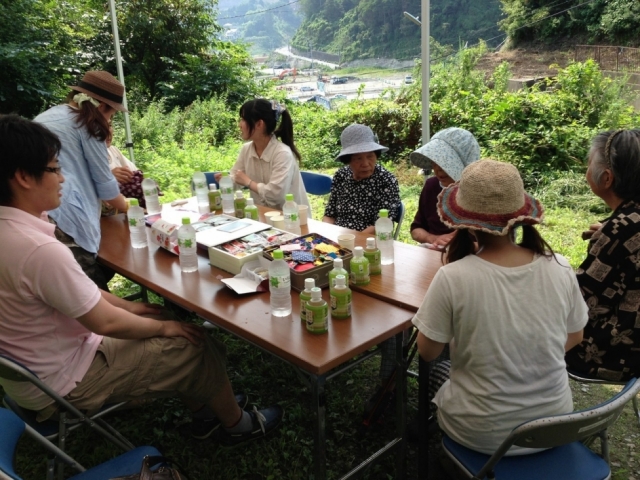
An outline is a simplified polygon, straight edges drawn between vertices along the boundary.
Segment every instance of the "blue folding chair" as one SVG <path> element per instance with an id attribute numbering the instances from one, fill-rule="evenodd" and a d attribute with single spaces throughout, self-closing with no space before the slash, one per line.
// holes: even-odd
<path id="1" fill-rule="evenodd" d="M 130 475 L 140 472 L 142 463 L 145 456 L 159 456 L 160 452 L 153 447 L 148 446 L 136 448 L 106 462 L 87 470 L 75 460 L 29 426 L 13 412 L 4 408 L 0 408 L 0 453 L 0 473 L 2 478 L 7 477 L 14 480 L 23 480 L 15 470 L 14 463 L 15 452 L 18 441 L 25 431 L 48 451 L 54 454 L 59 461 L 70 466 L 80 473 L 70 478 L 73 480 L 108 480 L 115 477 Z M 53 471 L 51 468 L 47 473 L 47 478 L 52 478 Z"/>
<path id="2" fill-rule="evenodd" d="M 607 401 L 594 407 L 571 413 L 539 418 L 524 423 L 515 428 L 492 455 L 483 454 L 462 446 L 444 434 L 442 443 L 444 452 L 449 456 L 463 474 L 474 480 L 484 479 L 553 480 L 606 480 L 610 478 L 609 453 L 607 437 L 607 430 L 618 418 L 626 404 L 640 392 L 640 379 L 631 379 L 622 391 Z M 547 449 L 540 452 L 527 455 L 504 456 L 512 445 L 530 448 Z M 584 442 L 588 443 L 596 437 L 600 438 L 601 448 L 601 457 L 591 450 Z"/>
<path id="3" fill-rule="evenodd" d="M 315 195 L 325 195 L 330 193 L 332 185 L 332 177 L 328 175 L 309 171 L 300 171 L 304 185 L 307 193 Z"/>

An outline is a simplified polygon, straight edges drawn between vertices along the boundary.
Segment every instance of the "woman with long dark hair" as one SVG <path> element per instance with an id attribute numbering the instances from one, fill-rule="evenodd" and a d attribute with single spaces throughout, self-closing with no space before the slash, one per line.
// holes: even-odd
<path id="1" fill-rule="evenodd" d="M 294 144 L 293 124 L 291 116 L 284 106 L 275 101 L 269 101 L 265 99 L 255 99 L 244 103 L 239 110 L 240 118 L 239 123 L 242 139 L 247 142 L 242 148 L 235 164 L 231 170 L 231 175 L 236 185 L 248 188 L 255 204 L 280 209 L 284 206 L 286 193 L 292 193 L 295 201 L 298 205 L 310 205 L 300 172 L 299 164 L 301 156 Z M 219 180 L 221 174 L 217 174 L 215 179 Z"/>
<path id="2" fill-rule="evenodd" d="M 541 221 L 543 213 L 541 204 L 525 192 L 520 175 L 514 165 L 490 160 L 482 160 L 465 167 L 460 182 L 444 188 L 438 199 L 438 212 L 444 223 L 456 231 L 445 255 L 445 264 L 435 276 L 413 321 L 419 330 L 418 345 L 420 355 L 428 362 L 439 356 L 446 344 L 450 345 L 450 374 L 435 396 L 439 425 L 450 438 L 467 447 L 485 453 L 492 453 L 517 425 L 533 418 L 570 412 L 573 408 L 572 397 L 564 362 L 564 353 L 581 341 L 583 328 L 587 321 L 587 309 L 581 296 L 573 270 L 562 256 L 553 253 L 534 226 Z M 509 454 L 531 453 L 530 449 L 514 447 Z M 522 241 L 516 242 L 514 229 L 522 227 Z"/>
<path id="3" fill-rule="evenodd" d="M 109 167 L 106 141 L 109 136 L 109 124 L 116 111 L 126 111 L 123 104 L 124 86 L 107 71 L 91 71 L 86 73 L 78 85 L 72 86 L 66 104 L 52 107 L 36 117 L 35 121 L 44 125 L 58 136 L 62 145 L 58 158 L 65 178 L 61 205 L 48 213 L 51 221 L 56 224 L 56 237 L 71 249 L 76 259 L 87 275 L 101 288 L 108 291 L 107 283 L 113 273 L 102 268 L 96 261 L 101 236 L 100 221 L 102 201 L 121 211 L 127 211 L 127 204 Z"/>

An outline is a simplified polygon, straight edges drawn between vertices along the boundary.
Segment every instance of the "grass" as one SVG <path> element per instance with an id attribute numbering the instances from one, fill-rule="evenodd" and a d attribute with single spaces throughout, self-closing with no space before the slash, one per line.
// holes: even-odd
<path id="1" fill-rule="evenodd" d="M 281 428 L 269 438 L 233 448 L 222 447 L 212 441 L 195 441 L 184 432 L 190 416 L 180 402 L 174 399 L 154 401 L 138 409 L 111 414 L 109 421 L 136 445 L 152 444 L 182 465 L 190 480 L 281 479 L 308 479 L 312 471 L 313 439 L 314 424 L 310 408 L 310 392 L 293 367 L 231 335 L 216 330 L 211 333 L 227 345 L 229 375 L 235 390 L 248 393 L 251 403 L 264 406 L 277 402 L 285 407 L 285 418 Z M 380 424 L 363 431 L 360 420 L 363 403 L 375 389 L 379 358 L 375 358 L 327 382 L 327 469 L 329 479 L 337 478 L 351 469 L 393 437 L 395 425 L 392 416 Z M 543 235 L 556 251 L 566 256 L 574 267 L 578 266 L 585 253 L 585 244 L 579 237 L 581 231 L 593 221 L 604 217 L 604 210 L 579 187 L 579 176 L 568 174 L 557 181 L 565 184 L 540 186 L 535 193 L 548 205 L 545 223 L 540 228 Z M 628 406 L 610 433 L 613 480 L 640 478 L 637 450 L 640 443 L 640 432 Z M 106 460 L 119 452 L 86 429 L 71 432 L 68 443 L 68 452 L 88 467 Z M 400 241 L 412 243 L 409 227 L 417 209 L 417 201 L 423 181 L 414 168 L 403 165 L 387 165 L 398 177 L 406 212 L 400 235 Z M 26 480 L 44 478 L 46 453 L 30 439 L 26 438 L 20 442 L 17 454 L 17 469 Z M 576 408 L 591 406 L 613 395 L 614 387 L 591 385 L 579 385 L 572 382 Z M 394 459 L 387 456 L 364 473 L 364 479 L 394 479 Z M 121 296 L 132 293 L 137 288 L 126 279 L 116 276 L 110 287 Z M 409 379 L 409 418 L 414 417 L 417 400 L 417 381 Z M 408 447 L 408 478 L 417 478 L 416 466 L 417 454 L 415 446 Z M 314 219 L 321 219 L 327 197 L 311 197 Z M 447 478 L 435 462 L 434 479 Z M 434 440 L 432 451 L 437 454 L 438 448 Z M 185 320 L 199 322 L 194 317 Z"/>

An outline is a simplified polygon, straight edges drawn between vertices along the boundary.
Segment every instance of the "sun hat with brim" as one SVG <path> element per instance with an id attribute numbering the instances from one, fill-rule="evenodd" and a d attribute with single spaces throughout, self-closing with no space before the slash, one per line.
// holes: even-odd
<path id="1" fill-rule="evenodd" d="M 123 99 L 125 87 L 114 77 L 109 72 L 103 71 L 88 71 L 77 85 L 68 87 L 71 89 L 88 95 L 93 98 L 110 106 L 118 111 L 124 112 L 128 112 L 123 103 Z"/>
<path id="2" fill-rule="evenodd" d="M 377 137 L 369 127 L 361 124 L 352 124 L 344 129 L 341 135 L 340 140 L 342 149 L 335 160 L 344 161 L 341 157 L 354 154 L 378 151 L 382 153 L 387 152 L 389 149 L 377 143 Z"/>
<path id="3" fill-rule="evenodd" d="M 516 167 L 510 164 L 486 159 L 470 164 L 462 173 L 460 181 L 444 188 L 438 197 L 438 213 L 444 224 L 454 229 L 466 229 L 483 231 L 498 236 L 506 236 L 512 227 L 522 225 L 532 225 L 540 223 L 543 217 L 543 206 L 534 198 L 525 192 L 522 180 Z"/>
<path id="4" fill-rule="evenodd" d="M 432 162 L 434 162 L 441 168 L 455 181 L 460 180 L 462 171 L 468 165 L 480 159 L 480 148 L 478 143 L 474 136 L 468 130 L 452 127 L 440 131 L 435 134 L 428 143 L 410 154 L 410 160 L 412 164 L 427 171 L 432 168 Z"/>

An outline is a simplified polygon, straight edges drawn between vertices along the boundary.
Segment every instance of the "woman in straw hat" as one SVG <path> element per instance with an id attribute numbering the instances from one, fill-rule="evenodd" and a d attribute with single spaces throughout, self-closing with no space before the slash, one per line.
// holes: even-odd
<path id="1" fill-rule="evenodd" d="M 450 378 L 440 388 L 433 401 L 437 405 L 439 426 L 456 442 L 482 453 L 492 453 L 516 425 L 533 418 L 573 411 L 572 398 L 564 363 L 564 353 L 581 341 L 583 328 L 587 321 L 587 311 L 574 274 L 566 259 L 552 251 L 533 226 L 542 220 L 541 204 L 525 192 L 519 173 L 513 165 L 491 160 L 481 160 L 466 167 L 459 182 L 444 189 L 438 199 L 438 211 L 444 223 L 457 231 L 444 255 L 445 263 L 434 278 L 412 323 L 419 329 L 418 344 L 420 354 L 427 362 L 435 359 L 449 342 L 451 349 Z M 514 241 L 516 227 L 522 227 L 522 239 L 519 244 Z M 513 447 L 509 454 L 531 453 L 531 450 Z"/>
<path id="2" fill-rule="evenodd" d="M 330 197 L 325 210 L 323 221 L 354 230 L 370 233 L 375 233 L 375 225 L 380 209 L 387 209 L 392 220 L 397 222 L 400 211 L 400 198 L 398 182 L 394 175 L 377 163 L 379 156 L 390 149 L 377 143 L 377 137 L 367 125 L 353 124 L 345 128 L 340 137 L 342 149 L 336 159 L 346 165 L 334 174 Z"/>
<path id="3" fill-rule="evenodd" d="M 421 168 L 428 173 L 432 168 L 434 175 L 426 181 L 419 198 L 418 209 L 410 229 L 413 240 L 434 249 L 443 249 L 449 242 L 453 236 L 454 230 L 445 225 L 440 219 L 437 212 L 437 198 L 442 189 L 459 180 L 464 167 L 480 159 L 480 147 L 472 133 L 464 129 L 452 127 L 437 132 L 430 141 L 419 149 L 411 153 L 410 159 L 413 164 Z"/>
<path id="4" fill-rule="evenodd" d="M 126 111 L 123 104 L 124 86 L 107 71 L 89 71 L 76 86 L 72 86 L 66 104 L 55 106 L 34 118 L 57 135 L 63 145 L 58 157 L 65 180 L 61 206 L 47 213 L 51 221 L 56 224 L 56 237 L 71 248 L 76 259 L 88 276 L 101 288 L 108 291 L 107 280 L 113 275 L 95 262 L 100 242 L 100 220 L 102 201 L 119 210 L 127 211 L 127 204 L 109 167 L 106 141 L 109 136 L 109 124 L 116 111 Z"/>
<path id="5" fill-rule="evenodd" d="M 566 360 L 568 367 L 583 376 L 623 382 L 640 375 L 640 262 L 640 146 L 640 129 L 603 132 L 594 138 L 589 155 L 589 164 L 586 177 L 593 192 L 605 202 L 612 211 L 611 215 L 600 224 L 592 225 L 582 238 L 590 238 L 587 256 L 577 271 L 577 277 L 583 297 L 589 307 L 589 322 L 585 328 L 584 341 L 574 349 L 567 353 Z"/>

